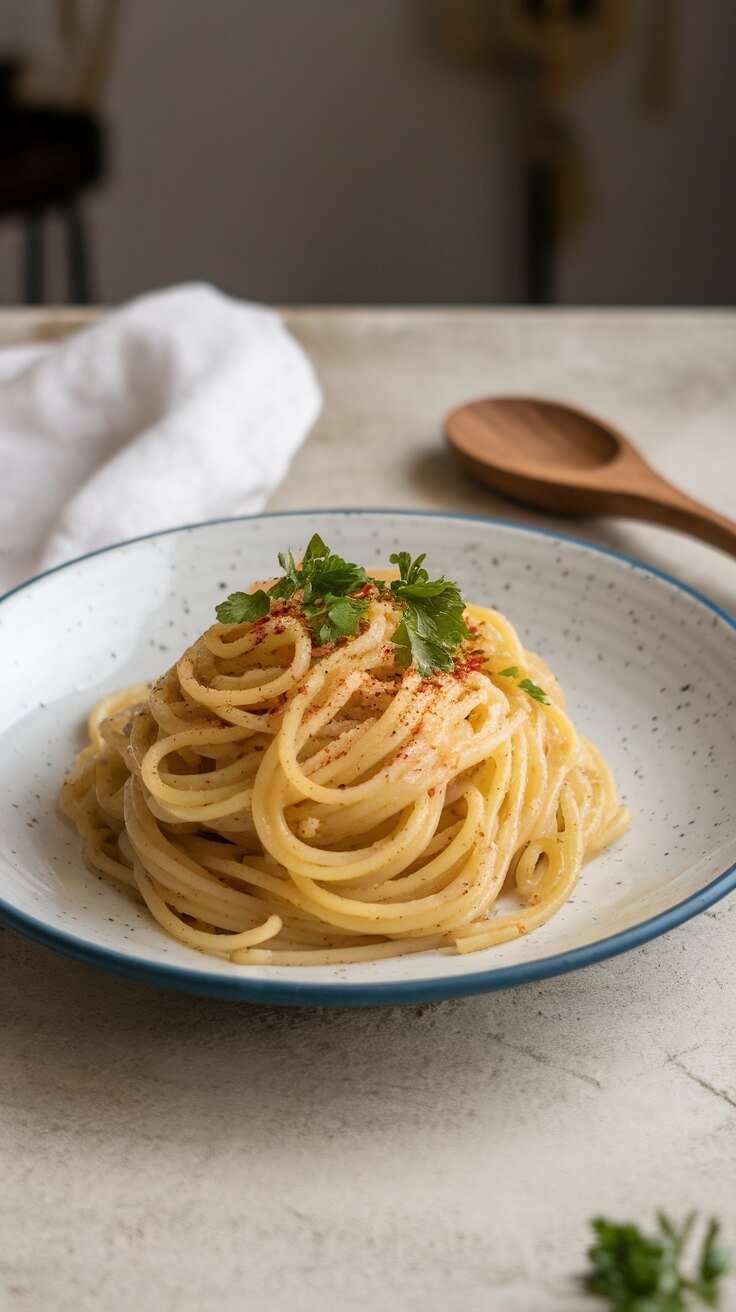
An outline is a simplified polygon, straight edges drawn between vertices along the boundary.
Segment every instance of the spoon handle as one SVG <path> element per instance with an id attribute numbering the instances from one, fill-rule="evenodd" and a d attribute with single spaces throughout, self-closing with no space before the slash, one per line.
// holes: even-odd
<path id="1" fill-rule="evenodd" d="M 682 493 L 678 489 L 659 477 L 651 479 L 650 490 L 638 488 L 624 495 L 627 505 L 626 513 L 639 518 L 648 519 L 694 536 L 736 557 L 736 522 Z"/>

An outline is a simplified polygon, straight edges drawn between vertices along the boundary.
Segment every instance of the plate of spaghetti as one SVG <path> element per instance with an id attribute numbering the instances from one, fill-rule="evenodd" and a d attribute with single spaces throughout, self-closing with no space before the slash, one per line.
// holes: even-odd
<path id="1" fill-rule="evenodd" d="M 0 660 L 5 686 L 0 725 L 5 780 L 0 789 L 0 920 L 53 948 L 111 971 L 195 992 L 280 1002 L 352 1005 L 425 1000 L 512 986 L 607 958 L 669 929 L 708 907 L 736 885 L 736 822 L 730 805 L 736 756 L 732 679 L 736 650 L 735 620 L 681 583 L 625 557 L 557 534 L 472 517 L 386 511 L 336 511 L 259 516 L 175 529 L 97 552 L 29 582 L 0 602 Z"/>

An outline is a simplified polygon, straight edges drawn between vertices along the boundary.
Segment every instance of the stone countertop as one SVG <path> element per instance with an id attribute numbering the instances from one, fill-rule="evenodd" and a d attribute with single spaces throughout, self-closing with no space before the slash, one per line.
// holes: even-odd
<path id="1" fill-rule="evenodd" d="M 3 1041 L 0 1053 L 0 1304 L 30 1312 L 134 1309 L 141 1312 L 205 1312 L 227 1306 L 267 1312 L 405 1312 L 571 1312 L 601 1306 L 578 1291 L 591 1215 L 649 1221 L 659 1205 L 680 1216 L 691 1207 L 722 1216 L 736 1248 L 736 900 L 732 897 L 663 938 L 581 972 L 504 993 L 417 1007 L 353 1011 L 290 1010 L 192 998 L 101 974 L 0 929 Z M 607 416 L 632 437 L 661 472 L 725 513 L 736 514 L 736 316 L 719 311 L 289 310 L 288 322 L 313 359 L 325 389 L 324 415 L 271 504 L 272 509 L 337 506 L 428 507 L 555 523 L 512 508 L 466 480 L 442 449 L 438 426 L 448 408 L 485 392 L 522 391 L 568 399 Z M 611 518 L 559 526 L 647 559 L 736 610 L 736 564 L 717 552 L 662 529 Z M 1 311 L 0 342 L 56 336 L 90 317 L 81 311 Z M 723 1308 L 736 1307 L 733 1278 Z"/>

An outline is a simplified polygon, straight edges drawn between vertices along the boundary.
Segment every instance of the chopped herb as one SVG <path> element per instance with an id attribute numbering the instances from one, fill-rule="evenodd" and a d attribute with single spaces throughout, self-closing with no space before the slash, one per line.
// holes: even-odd
<path id="1" fill-rule="evenodd" d="M 533 683 L 529 678 L 525 678 L 519 681 L 518 686 L 532 698 L 544 704 L 550 704 L 549 699 L 544 689 Z M 516 679 L 519 673 L 518 667 L 514 665 L 507 668 L 499 672 L 497 677 L 507 677 Z"/>
<path id="2" fill-rule="evenodd" d="M 607 1299 L 613 1312 L 687 1312 L 700 1304 L 718 1308 L 721 1279 L 728 1266 L 727 1258 L 718 1241 L 719 1225 L 713 1218 L 708 1223 L 692 1274 L 687 1275 L 680 1269 L 683 1252 L 695 1224 L 695 1213 L 690 1214 L 679 1227 L 661 1212 L 657 1217 L 658 1229 L 654 1236 L 647 1236 L 634 1224 L 618 1224 L 599 1217 L 591 1223 L 597 1239 L 587 1252 L 593 1268 L 585 1279 L 586 1289 Z"/>
<path id="3" fill-rule="evenodd" d="M 525 678 L 520 681 L 518 686 L 532 698 L 544 704 L 549 704 L 549 699 L 545 691 L 539 686 L 535 684 L 528 678 Z"/>

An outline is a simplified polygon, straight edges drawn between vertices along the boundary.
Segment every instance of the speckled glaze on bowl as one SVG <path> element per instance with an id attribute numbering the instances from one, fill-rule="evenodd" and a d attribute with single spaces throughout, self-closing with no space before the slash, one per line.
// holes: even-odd
<path id="1" fill-rule="evenodd" d="M 0 604 L 0 664 L 4 682 L 0 717 L 0 920 L 51 947 L 110 971 L 193 992 L 278 1003 L 356 1005 L 421 1001 L 511 986 L 576 968 L 635 946 L 702 911 L 736 886 L 736 814 L 733 807 L 736 743 L 733 672 L 736 667 L 736 620 L 684 586 L 634 561 L 564 536 L 479 518 L 409 512 L 339 511 L 252 517 L 178 529 L 113 547 L 52 571 L 7 595 Z M 467 956 L 436 952 L 374 963 L 315 968 L 237 967 L 190 950 L 169 939 L 125 893 L 84 869 L 78 836 L 55 808 L 65 769 L 80 743 L 85 714 L 106 691 L 158 675 L 212 621 L 214 604 L 229 591 L 270 573 L 278 550 L 302 547 L 315 529 L 338 551 L 369 566 L 386 560 L 392 550 L 428 551 L 430 566 L 458 580 L 466 596 L 508 613 L 526 646 L 542 653 L 562 682 L 575 723 L 608 755 L 634 822 L 620 843 L 586 866 L 573 897 L 549 923 L 525 938 Z"/>

